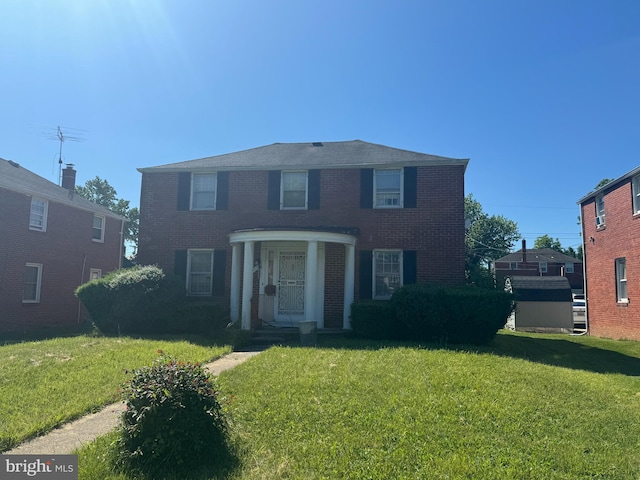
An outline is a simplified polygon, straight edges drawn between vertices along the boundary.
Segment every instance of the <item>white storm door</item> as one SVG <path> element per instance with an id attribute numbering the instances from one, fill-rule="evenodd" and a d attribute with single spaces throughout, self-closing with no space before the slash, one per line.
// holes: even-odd
<path id="1" fill-rule="evenodd" d="M 274 306 L 275 310 L 275 320 L 279 322 L 297 322 L 304 319 L 305 303 L 306 252 L 302 251 L 279 251 L 276 256 L 277 288 L 277 298 Z"/>

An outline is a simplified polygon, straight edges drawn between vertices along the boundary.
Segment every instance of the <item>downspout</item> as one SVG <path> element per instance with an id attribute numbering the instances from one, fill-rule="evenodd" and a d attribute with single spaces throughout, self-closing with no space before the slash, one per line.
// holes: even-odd
<path id="1" fill-rule="evenodd" d="M 124 227 L 126 219 L 125 221 L 124 217 L 121 221 L 120 242 L 120 252 L 118 260 L 118 269 L 122 268 L 122 260 L 126 252 L 125 246 L 124 243 Z"/>
<path id="2" fill-rule="evenodd" d="M 81 275 L 80 284 L 81 286 L 84 282 L 84 276 L 86 264 L 86 253 L 83 258 L 82 272 Z M 81 310 L 81 302 L 79 297 L 78 299 L 78 309 L 77 322 L 78 326 L 80 324 Z"/>
<path id="3" fill-rule="evenodd" d="M 586 239 L 582 213 L 583 211 L 582 204 L 580 204 L 580 216 L 579 214 L 581 229 L 582 237 L 583 257 L 582 261 L 583 267 L 583 281 L 585 304 L 585 331 L 581 333 L 572 335 L 580 336 L 585 335 L 589 333 L 589 320 L 588 309 L 587 286 L 586 263 L 586 244 L 585 237 Z"/>

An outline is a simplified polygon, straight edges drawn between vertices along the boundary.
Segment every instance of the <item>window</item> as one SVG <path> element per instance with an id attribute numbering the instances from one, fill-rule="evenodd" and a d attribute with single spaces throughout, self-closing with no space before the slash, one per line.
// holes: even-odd
<path id="1" fill-rule="evenodd" d="M 27 263 L 26 266 L 24 278 L 23 303 L 39 303 L 40 301 L 41 280 L 42 270 L 42 264 L 31 263 Z"/>
<path id="2" fill-rule="evenodd" d="M 640 175 L 636 175 L 638 176 L 633 177 L 632 182 L 633 206 L 633 213 L 636 214 L 640 213 Z"/>
<path id="3" fill-rule="evenodd" d="M 98 269 L 92 268 L 90 269 L 89 280 L 96 280 L 101 278 L 102 277 L 102 273 L 101 269 Z"/>
<path id="4" fill-rule="evenodd" d="M 605 224 L 605 214 L 604 199 L 604 195 L 598 195 L 595 202 L 596 216 L 596 227 L 603 227 Z"/>
<path id="5" fill-rule="evenodd" d="M 517 270 L 518 268 L 518 262 L 509 262 L 509 270 Z"/>
<path id="6" fill-rule="evenodd" d="M 281 185 L 281 209 L 307 209 L 307 172 L 282 172 Z"/>
<path id="7" fill-rule="evenodd" d="M 394 291 L 402 286 L 402 251 L 388 250 L 376 250 L 373 256 L 373 297 L 376 299 L 386 299 L 390 298 Z"/>
<path id="8" fill-rule="evenodd" d="M 93 222 L 93 227 L 92 240 L 98 242 L 103 242 L 104 240 L 105 221 L 105 217 L 101 215 L 94 215 Z"/>
<path id="9" fill-rule="evenodd" d="M 187 290 L 189 295 L 196 296 L 208 296 L 212 295 L 213 275 L 213 250 L 188 250 L 187 273 Z"/>
<path id="10" fill-rule="evenodd" d="M 628 302 L 627 290 L 626 267 L 626 258 L 619 258 L 614 261 L 615 263 L 616 284 L 617 300 L 619 302 Z"/>
<path id="11" fill-rule="evenodd" d="M 391 170 L 374 170 L 374 204 L 375 208 L 402 208 L 402 200 L 403 196 L 402 192 L 403 180 L 403 169 L 395 169 Z"/>
<path id="12" fill-rule="evenodd" d="M 568 274 L 573 274 L 574 272 L 574 263 L 570 262 L 566 262 L 568 263 L 565 263 L 565 273 Z"/>
<path id="13" fill-rule="evenodd" d="M 205 174 L 193 174 L 192 179 L 191 210 L 215 210 L 216 206 L 217 174 L 213 173 L 209 173 Z"/>
<path id="14" fill-rule="evenodd" d="M 548 271 L 548 269 L 547 262 L 539 262 L 539 268 L 541 273 L 547 273 Z"/>
<path id="15" fill-rule="evenodd" d="M 47 201 L 35 198 L 32 198 L 31 203 L 29 226 L 30 230 L 46 231 L 48 205 Z"/>

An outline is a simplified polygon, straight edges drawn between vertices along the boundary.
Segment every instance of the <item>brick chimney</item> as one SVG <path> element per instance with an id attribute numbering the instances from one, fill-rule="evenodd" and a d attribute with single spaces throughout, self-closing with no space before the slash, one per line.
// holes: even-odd
<path id="1" fill-rule="evenodd" d="M 65 168 L 62 173 L 62 187 L 71 191 L 75 189 L 76 172 L 73 164 L 67 164 Z"/>
<path id="2" fill-rule="evenodd" d="M 525 265 L 527 262 L 527 256 L 526 243 L 526 239 L 523 239 L 522 242 L 522 261 Z"/>

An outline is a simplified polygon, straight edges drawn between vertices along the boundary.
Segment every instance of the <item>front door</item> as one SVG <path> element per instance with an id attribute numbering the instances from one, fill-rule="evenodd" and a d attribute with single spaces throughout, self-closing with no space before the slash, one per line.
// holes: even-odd
<path id="1" fill-rule="evenodd" d="M 305 287 L 306 265 L 306 251 L 292 251 L 284 250 L 277 252 L 275 265 L 277 293 L 277 297 L 274 303 L 275 314 L 275 320 L 280 323 L 289 323 L 293 324 L 304 319 L 305 309 Z"/>

